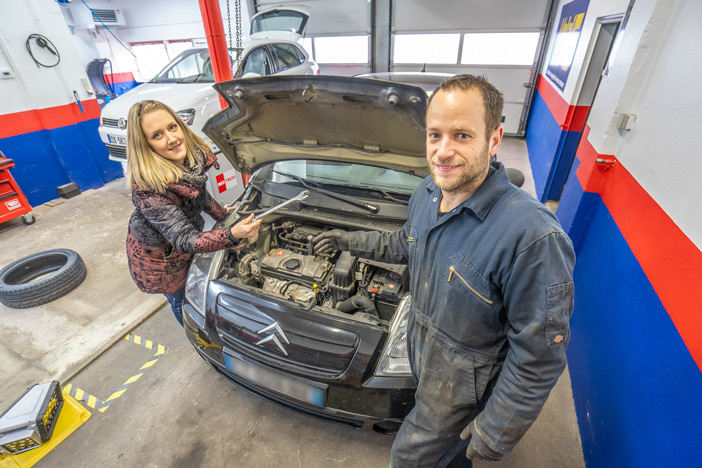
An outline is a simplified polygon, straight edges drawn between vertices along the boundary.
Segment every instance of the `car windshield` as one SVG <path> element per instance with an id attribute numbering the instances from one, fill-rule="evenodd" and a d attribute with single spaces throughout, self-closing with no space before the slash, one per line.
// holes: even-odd
<path id="1" fill-rule="evenodd" d="M 295 160 L 289 161 L 276 162 L 269 176 L 269 180 L 281 183 L 290 182 L 290 178 L 285 176 L 288 174 L 294 178 L 300 178 L 306 181 L 327 186 L 338 186 L 368 188 L 384 192 L 393 192 L 406 195 L 410 195 L 422 180 L 421 177 L 389 169 L 361 164 L 354 164 L 323 161 Z"/>
<path id="2" fill-rule="evenodd" d="M 215 79 L 208 49 L 192 49 L 184 52 L 176 58 L 151 80 L 151 82 L 158 83 L 214 83 Z M 229 49 L 231 63 L 235 63 L 237 56 L 237 50 Z"/>

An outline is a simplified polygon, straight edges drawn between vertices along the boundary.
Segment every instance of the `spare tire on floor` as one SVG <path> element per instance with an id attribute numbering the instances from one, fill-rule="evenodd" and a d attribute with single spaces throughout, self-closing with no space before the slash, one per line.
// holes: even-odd
<path id="1" fill-rule="evenodd" d="M 28 308 L 47 303 L 65 295 L 74 289 L 85 279 L 87 272 L 85 264 L 77 252 L 67 249 L 54 249 L 33 254 L 16 261 L 0 270 L 0 302 L 10 308 Z"/>

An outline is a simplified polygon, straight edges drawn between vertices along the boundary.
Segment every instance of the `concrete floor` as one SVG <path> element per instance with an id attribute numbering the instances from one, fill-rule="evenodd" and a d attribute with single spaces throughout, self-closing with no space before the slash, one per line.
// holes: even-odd
<path id="1" fill-rule="evenodd" d="M 88 279 L 72 293 L 47 305 L 21 311 L 0 307 L 0 412 L 30 384 L 57 378 L 65 388 L 69 384 L 102 401 L 110 397 L 147 362 L 153 361 L 155 352 L 123 338 L 127 332 L 167 347 L 167 351 L 103 412 L 92 410 L 92 418 L 36 465 L 40 468 L 59 467 L 109 467 L 114 466 L 156 468 L 225 467 L 387 467 L 393 437 L 361 432 L 306 417 L 257 398 L 223 379 L 195 353 L 162 298 L 138 293 L 125 269 L 124 238 L 131 205 L 122 179 L 69 200 L 58 200 L 59 205 L 36 207 L 37 223 L 28 227 L 15 220 L 0 226 L 0 265 L 34 252 L 59 247 L 71 248 L 79 252 L 88 265 Z M 475 462 L 476 468 L 493 467 L 499 468 L 584 467 L 567 371 L 558 383 L 538 420 L 512 453 L 497 463 Z M 524 190 L 534 193 L 523 139 L 506 139 L 498 157 L 506 165 L 524 170 L 527 176 Z"/>

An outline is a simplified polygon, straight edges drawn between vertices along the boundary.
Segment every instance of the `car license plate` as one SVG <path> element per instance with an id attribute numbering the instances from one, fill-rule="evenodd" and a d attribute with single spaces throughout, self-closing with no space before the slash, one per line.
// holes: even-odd
<path id="1" fill-rule="evenodd" d="M 261 367 L 250 364 L 226 354 L 223 354 L 227 370 L 246 380 L 304 402 L 320 407 L 324 407 L 326 391 Z"/>
<path id="2" fill-rule="evenodd" d="M 126 137 L 110 135 L 106 135 L 108 136 L 108 141 L 113 144 L 124 146 L 127 146 L 127 142 Z"/>

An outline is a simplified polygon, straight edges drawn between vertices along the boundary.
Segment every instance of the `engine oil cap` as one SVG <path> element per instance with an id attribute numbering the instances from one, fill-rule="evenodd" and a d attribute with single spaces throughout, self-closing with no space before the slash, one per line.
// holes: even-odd
<path id="1" fill-rule="evenodd" d="M 301 265 L 301 261 L 296 258 L 292 258 L 285 261 L 284 266 L 286 269 L 291 270 L 295 270 L 299 269 Z"/>

